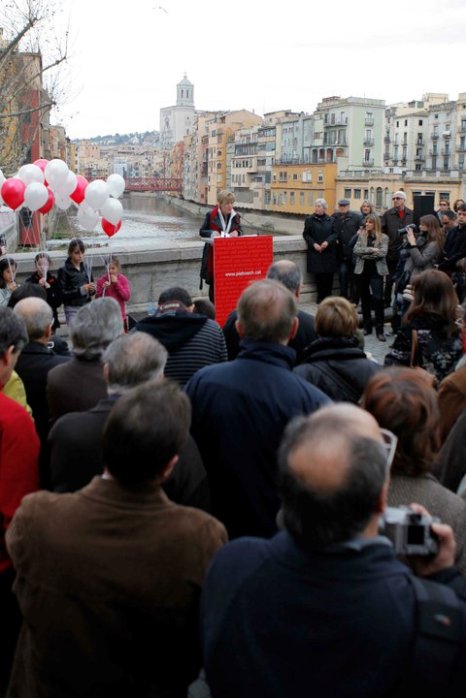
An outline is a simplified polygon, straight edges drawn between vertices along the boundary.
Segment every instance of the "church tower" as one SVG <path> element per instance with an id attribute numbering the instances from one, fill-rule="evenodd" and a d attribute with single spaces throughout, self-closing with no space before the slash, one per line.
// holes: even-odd
<path id="1" fill-rule="evenodd" d="M 187 78 L 186 72 L 183 78 L 177 85 L 177 99 L 176 106 L 181 106 L 194 107 L 194 86 Z"/>
<path id="2" fill-rule="evenodd" d="M 194 99 L 194 87 L 185 74 L 183 78 L 177 85 L 177 98 L 175 106 L 162 108 L 160 111 L 160 136 L 161 148 L 166 149 L 171 148 L 174 144 L 182 140 L 184 137 L 192 132 L 195 114 Z"/>

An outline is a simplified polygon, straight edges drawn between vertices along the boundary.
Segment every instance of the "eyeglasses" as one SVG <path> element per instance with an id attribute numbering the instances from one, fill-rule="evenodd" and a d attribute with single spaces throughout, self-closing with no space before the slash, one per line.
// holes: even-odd
<path id="1" fill-rule="evenodd" d="M 393 197 L 392 201 L 393 200 L 403 200 L 403 197 Z"/>
<path id="2" fill-rule="evenodd" d="M 382 435 L 387 455 L 386 466 L 386 472 L 388 476 L 392 465 L 396 450 L 397 446 L 398 440 L 397 436 L 390 431 L 386 429 L 381 428 L 380 431 Z"/>

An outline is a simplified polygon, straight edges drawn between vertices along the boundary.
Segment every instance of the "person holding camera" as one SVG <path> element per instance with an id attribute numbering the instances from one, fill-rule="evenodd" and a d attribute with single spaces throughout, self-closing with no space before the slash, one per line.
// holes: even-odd
<path id="1" fill-rule="evenodd" d="M 353 254 L 356 261 L 354 273 L 358 281 L 362 310 L 364 335 L 372 334 L 372 306 L 375 311 L 376 334 L 379 341 L 385 342 L 384 321 L 383 278 L 388 272 L 386 258 L 389 245 L 389 238 L 381 232 L 380 218 L 375 214 L 369 214 L 366 218 L 363 226 L 358 233 L 358 238 L 354 247 Z"/>
<path id="2" fill-rule="evenodd" d="M 381 428 L 390 430 L 398 438 L 392 466 L 388 498 L 389 507 L 397 507 L 415 502 L 424 506 L 430 513 L 452 527 L 457 544 L 456 551 L 456 563 L 464 574 L 466 570 L 466 506 L 465 501 L 442 485 L 432 474 L 436 454 L 440 445 L 440 413 L 432 377 L 425 372 L 410 368 L 396 367 L 380 371 L 370 379 L 362 396 L 361 406 L 374 416 Z"/>
<path id="3" fill-rule="evenodd" d="M 420 218 L 418 231 L 414 224 L 400 230 L 399 234 L 404 238 L 400 251 L 400 260 L 394 277 L 395 285 L 394 312 L 392 322 L 393 333 L 397 332 L 400 326 L 401 318 L 409 307 L 409 300 L 403 295 L 407 286 L 412 285 L 414 280 L 419 274 L 428 269 L 433 269 L 442 258 L 445 236 L 436 216 L 432 215 L 425 215 Z"/>
<path id="4" fill-rule="evenodd" d="M 379 522 L 385 511 L 392 455 L 396 447 L 396 435 L 381 430 L 373 416 L 354 405 L 342 403 L 322 408 L 309 417 L 296 417 L 286 428 L 279 452 L 279 481 L 284 529 L 270 539 L 241 538 L 226 545 L 215 555 L 203 586 L 201 614 L 204 667 L 212 695 L 224 698 L 276 698 L 313 695 L 363 698 L 413 696 L 463 696 L 466 685 L 466 580 L 454 566 L 455 542 L 451 527 L 435 521 L 430 526 L 439 546 L 436 554 L 408 559 L 417 574 L 399 560 L 389 539 L 379 533 Z M 421 593 L 430 601 L 434 593 L 439 603 L 434 605 L 419 600 Z M 418 505 L 411 508 L 425 517 L 429 514 Z"/>
<path id="5" fill-rule="evenodd" d="M 414 279 L 412 290 L 412 300 L 408 310 L 402 319 L 401 326 L 396 335 L 390 352 L 384 357 L 385 366 L 400 365 L 423 368 L 439 382 L 446 376 L 455 370 L 456 365 L 463 355 L 462 328 L 458 325 L 459 313 L 458 299 L 451 279 L 444 273 L 434 268 L 423 272 Z"/>

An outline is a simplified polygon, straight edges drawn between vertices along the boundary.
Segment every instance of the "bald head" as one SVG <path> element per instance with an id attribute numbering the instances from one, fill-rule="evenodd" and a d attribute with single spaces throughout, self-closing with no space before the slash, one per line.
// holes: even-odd
<path id="1" fill-rule="evenodd" d="M 386 454 L 383 439 L 377 423 L 373 417 L 356 406 L 342 403 L 321 409 L 312 416 L 296 418 L 286 429 L 279 453 L 281 487 L 285 525 L 305 546 L 319 547 L 351 539 L 363 531 L 370 520 L 379 510 L 381 494 L 387 478 L 386 467 Z"/>
<path id="2" fill-rule="evenodd" d="M 275 280 L 283 284 L 291 293 L 297 297 L 299 297 L 302 281 L 302 274 L 297 264 L 290 260 L 280 260 L 272 264 L 267 271 L 267 278 L 270 279 Z"/>
<path id="3" fill-rule="evenodd" d="M 247 287 L 239 299 L 237 329 L 240 336 L 266 342 L 286 344 L 292 334 L 297 312 L 297 305 L 296 300 L 289 290 L 277 281 L 267 279 L 256 282 Z"/>
<path id="4" fill-rule="evenodd" d="M 28 335 L 29 341 L 42 341 L 46 342 L 49 338 L 51 333 L 51 328 L 53 321 L 53 315 L 51 307 L 43 299 L 35 297 L 29 297 L 21 300 L 14 306 L 14 313 L 23 319 L 25 323 Z"/>
<path id="5" fill-rule="evenodd" d="M 368 413 L 356 406 L 346 403 L 342 403 L 321 409 L 304 423 L 302 432 L 288 459 L 289 468 L 301 481 L 320 491 L 326 491 L 335 490 L 342 486 L 347 477 L 351 462 L 351 453 L 347 443 L 357 438 L 372 439 L 383 444 L 382 436 L 376 420 Z"/>

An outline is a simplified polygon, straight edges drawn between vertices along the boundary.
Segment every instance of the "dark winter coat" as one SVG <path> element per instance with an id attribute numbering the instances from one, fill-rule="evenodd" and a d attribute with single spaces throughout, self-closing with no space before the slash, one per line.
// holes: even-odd
<path id="1" fill-rule="evenodd" d="M 337 235 L 333 228 L 333 219 L 326 214 L 322 215 L 318 215 L 315 213 L 305 218 L 305 224 L 303 233 L 303 237 L 308 246 L 307 257 L 307 271 L 310 273 L 333 273 L 338 269 L 337 246 Z M 323 252 L 319 252 L 314 249 L 314 243 L 321 244 L 326 241 L 329 245 Z"/>
<path id="2" fill-rule="evenodd" d="M 80 307 L 91 301 L 91 295 L 81 293 L 81 288 L 88 283 L 93 281 L 93 277 L 89 270 L 89 268 L 85 263 L 81 263 L 80 269 L 77 269 L 68 257 L 63 267 L 58 270 L 58 281 L 60 288 L 64 306 Z"/>
<path id="3" fill-rule="evenodd" d="M 333 401 L 345 401 L 357 404 L 370 378 L 383 367 L 367 358 L 363 350 L 359 347 L 357 337 L 320 337 L 309 346 L 301 364 L 295 368 L 294 372 L 329 396 Z"/>

